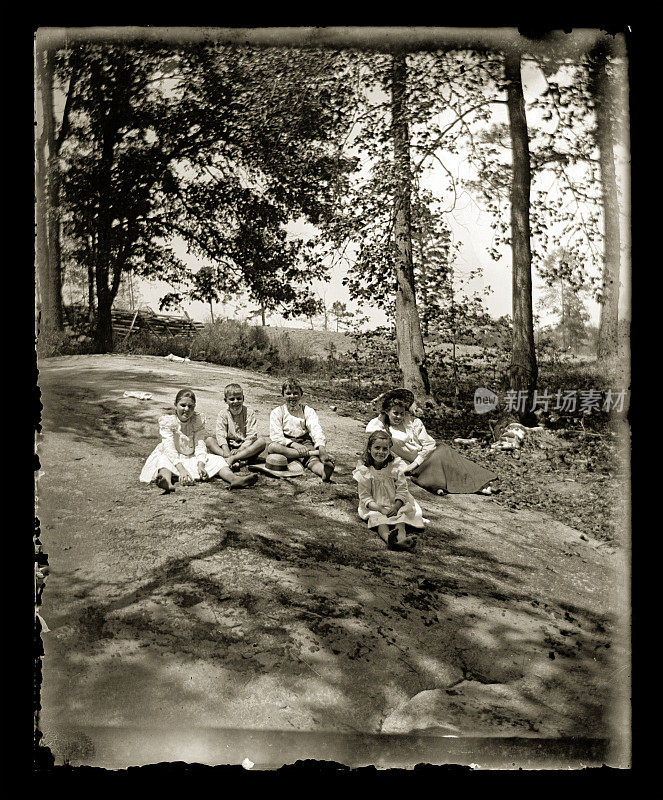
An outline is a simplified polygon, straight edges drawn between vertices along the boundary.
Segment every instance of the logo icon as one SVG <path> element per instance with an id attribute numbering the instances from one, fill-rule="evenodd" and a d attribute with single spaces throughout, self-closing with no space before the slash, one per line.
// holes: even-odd
<path id="1" fill-rule="evenodd" d="M 475 411 L 480 414 L 486 413 L 496 408 L 499 404 L 499 400 L 496 394 L 490 390 L 480 387 L 475 390 L 474 397 L 474 403 Z"/>

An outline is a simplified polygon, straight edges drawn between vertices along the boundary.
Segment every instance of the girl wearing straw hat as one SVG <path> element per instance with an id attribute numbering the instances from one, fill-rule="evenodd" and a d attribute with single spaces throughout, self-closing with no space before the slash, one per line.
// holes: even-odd
<path id="1" fill-rule="evenodd" d="M 437 494 L 452 493 L 493 493 L 488 485 L 498 475 L 464 457 L 445 444 L 437 444 L 427 432 L 421 420 L 413 414 L 411 409 L 415 399 L 412 391 L 402 388 L 398 388 L 385 393 L 382 397 L 381 413 L 367 424 L 366 431 L 384 430 L 392 436 L 392 453 L 408 463 L 404 473 L 410 476 L 413 482 L 421 487 Z"/>

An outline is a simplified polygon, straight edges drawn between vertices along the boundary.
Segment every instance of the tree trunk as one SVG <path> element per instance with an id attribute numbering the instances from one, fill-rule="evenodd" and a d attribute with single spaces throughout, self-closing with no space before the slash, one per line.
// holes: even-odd
<path id="1" fill-rule="evenodd" d="M 532 288 L 530 234 L 530 192 L 531 176 L 527 125 L 521 75 L 520 56 L 514 52 L 507 52 L 505 56 L 505 74 L 507 85 L 507 101 L 512 151 L 511 214 L 512 286 L 513 324 L 511 362 L 507 371 L 508 385 L 511 390 L 532 392 L 536 386 L 538 374 L 535 352 L 532 309 Z M 528 413 L 531 406 L 528 397 L 527 406 Z"/>
<path id="2" fill-rule="evenodd" d="M 408 123 L 406 113 L 406 89 L 407 69 L 405 53 L 399 52 L 392 56 L 391 108 L 392 112 L 391 132 L 397 185 L 396 189 L 394 229 L 396 280 L 395 321 L 398 359 L 405 387 L 413 392 L 419 400 L 431 400 L 430 387 L 419 317 L 416 304 L 412 252 L 411 225 L 411 182 Z"/>
<path id="3" fill-rule="evenodd" d="M 110 246 L 108 240 L 108 232 L 104 230 L 105 226 L 100 214 L 99 246 L 97 253 L 95 268 L 95 277 L 97 301 L 96 306 L 94 341 L 96 352 L 103 353 L 112 352 L 113 346 L 113 336 L 111 320 L 111 311 L 113 299 L 108 283 L 108 267 L 110 256 Z"/>
<path id="4" fill-rule="evenodd" d="M 608 360 L 618 353 L 618 317 L 621 237 L 614 148 L 615 83 L 607 68 L 607 54 L 604 48 L 598 48 L 596 53 L 598 60 L 593 85 L 596 107 L 596 123 L 602 191 L 604 242 L 604 266 L 602 282 L 602 298 L 597 350 L 598 359 Z"/>
<path id="5" fill-rule="evenodd" d="M 214 320 L 213 307 L 212 301 L 210 298 L 209 303 L 211 319 L 211 323 L 214 324 Z"/>
<path id="6" fill-rule="evenodd" d="M 112 352 L 113 346 L 112 313 L 112 301 L 110 298 L 110 293 L 106 292 L 101 298 L 98 293 L 97 302 L 97 306 L 96 321 L 94 337 L 95 350 L 100 353 Z"/>
<path id="7" fill-rule="evenodd" d="M 134 309 L 134 304 L 133 281 L 133 269 L 129 273 L 128 283 L 129 285 L 130 309 L 132 312 Z"/>
<path id="8" fill-rule="evenodd" d="M 100 353 L 113 352 L 113 338 L 111 310 L 115 294 L 108 282 L 112 267 L 112 212 L 108 205 L 111 194 L 112 170 L 114 159 L 114 151 L 118 130 L 117 99 L 111 96 L 101 131 L 101 143 L 100 173 L 97 185 L 97 243 L 94 260 L 97 301 L 96 324 L 94 338 L 95 350 Z"/>
<path id="9" fill-rule="evenodd" d="M 88 265 L 88 320 L 91 325 L 95 320 L 95 281 L 94 268 L 90 265 Z"/>
<path id="10" fill-rule="evenodd" d="M 95 267 L 96 309 L 94 339 L 95 351 L 101 353 L 112 352 L 113 344 L 112 318 L 111 313 L 113 298 L 109 285 L 110 239 L 109 224 L 106 213 L 99 215 L 98 247 L 96 251 Z"/>
<path id="11" fill-rule="evenodd" d="M 35 212 L 36 230 L 37 303 L 38 311 L 38 329 L 47 329 L 48 325 L 52 320 L 51 309 L 48 254 L 47 228 L 46 221 L 47 212 L 46 141 L 42 123 L 42 131 L 36 144 L 36 169 L 35 182 L 36 204 Z M 40 63 L 42 55 L 37 51 L 37 71 L 40 83 L 40 91 L 43 92 L 43 78 Z"/>
<path id="12" fill-rule="evenodd" d="M 456 355 L 456 334 L 454 329 L 452 340 L 452 358 L 453 372 L 454 394 L 454 406 L 457 406 L 459 395 L 458 370 Z"/>
<path id="13" fill-rule="evenodd" d="M 261 323 L 264 328 L 266 324 L 266 310 L 264 302 L 261 299 Z"/>
<path id="14" fill-rule="evenodd" d="M 43 129 L 37 149 L 38 169 L 38 243 L 37 248 L 39 264 L 41 312 L 41 328 L 45 331 L 61 331 L 65 328 L 62 302 L 58 172 L 54 127 L 53 106 L 53 56 L 48 50 L 37 53 L 37 67 L 39 79 Z"/>
<path id="15" fill-rule="evenodd" d="M 64 330 L 64 319 L 62 293 L 62 276 L 60 200 L 60 178 L 57 147 L 55 137 L 53 106 L 53 82 L 54 68 L 53 61 L 54 57 L 51 52 L 46 52 L 46 68 L 47 90 L 45 94 L 49 113 L 44 115 L 47 121 L 49 160 L 48 158 L 48 226 L 49 262 L 54 320 L 54 325 L 57 330 Z"/>

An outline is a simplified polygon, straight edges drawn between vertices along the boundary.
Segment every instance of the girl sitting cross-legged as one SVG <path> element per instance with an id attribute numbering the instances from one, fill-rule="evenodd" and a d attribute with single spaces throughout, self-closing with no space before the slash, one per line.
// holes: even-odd
<path id="1" fill-rule="evenodd" d="M 195 411 L 196 398 L 192 389 L 182 389 L 177 394 L 174 405 L 174 413 L 164 415 L 159 418 L 159 428 L 162 440 L 148 458 L 140 474 L 140 481 L 146 483 L 154 482 L 167 493 L 174 491 L 173 482 L 179 479 L 181 485 L 189 485 L 197 481 L 204 481 L 218 474 L 234 489 L 255 484 L 257 475 L 238 477 L 231 470 L 223 457 L 207 451 L 205 439 L 208 436 L 203 418 Z"/>
<path id="2" fill-rule="evenodd" d="M 378 534 L 392 550 L 412 550 L 416 543 L 416 536 L 406 534 L 406 526 L 417 529 L 423 529 L 424 523 L 420 506 L 409 492 L 404 472 L 405 462 L 391 453 L 392 443 L 391 435 L 383 431 L 375 431 L 369 436 L 362 460 L 352 474 L 358 484 L 359 504 L 358 511 L 359 517 L 368 523 L 368 527 L 376 529 Z"/>

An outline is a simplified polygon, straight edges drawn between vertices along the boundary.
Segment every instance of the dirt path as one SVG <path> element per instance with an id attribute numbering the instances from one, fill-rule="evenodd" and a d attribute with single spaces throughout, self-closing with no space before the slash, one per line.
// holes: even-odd
<path id="1" fill-rule="evenodd" d="M 137 482 L 142 463 L 158 441 L 157 417 L 170 407 L 177 389 L 189 384 L 197 393 L 198 407 L 212 423 L 222 403 L 223 385 L 238 380 L 267 433 L 269 412 L 279 401 L 279 381 L 261 375 L 201 363 L 177 364 L 158 357 L 74 356 L 41 361 L 39 381 L 44 403 L 37 510 L 51 567 L 41 612 L 51 631 L 43 635 L 45 652 L 41 726 L 46 735 L 86 729 L 179 729 L 212 728 L 379 733 L 423 732 L 460 737 L 611 737 L 622 716 L 627 669 L 624 629 L 625 568 L 619 555 L 540 513 L 506 510 L 482 495 L 436 497 L 412 486 L 429 522 L 414 555 L 393 553 L 365 529 L 356 514 L 356 485 L 351 476 L 364 436 L 365 420 L 343 417 L 305 397 L 316 408 L 338 466 L 334 484 L 325 485 L 312 475 L 280 482 L 262 475 L 255 488 L 230 493 L 221 481 L 180 488 L 170 496 Z M 150 401 L 121 397 L 125 389 L 152 392 Z M 134 750 L 129 763 L 144 763 Z M 105 762 L 98 745 L 96 763 Z"/>

